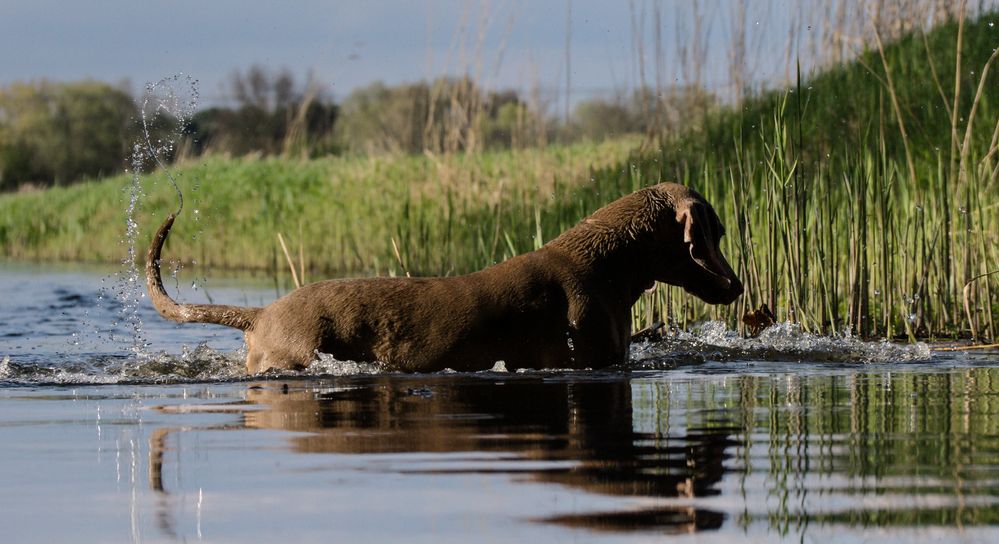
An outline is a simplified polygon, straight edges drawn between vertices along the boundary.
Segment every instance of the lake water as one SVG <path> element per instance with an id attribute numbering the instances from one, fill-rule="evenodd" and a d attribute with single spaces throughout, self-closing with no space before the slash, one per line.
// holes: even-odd
<path id="1" fill-rule="evenodd" d="M 512 372 L 397 374 L 373 365 L 323 359 L 302 373 L 249 377 L 243 375 L 240 333 L 225 328 L 167 323 L 142 298 L 134 309 L 116 298 L 121 282 L 101 272 L 0 264 L 0 538 L 4 542 L 325 542 L 333 540 L 369 542 L 651 541 L 664 538 L 703 541 L 935 541 L 995 542 L 999 534 L 999 352 L 935 352 L 925 345 L 906 346 L 814 337 L 786 325 L 745 341 L 717 324 L 655 344 L 638 344 L 625 368 L 589 372 Z M 177 280 L 185 301 L 260 305 L 277 294 L 266 282 Z"/>

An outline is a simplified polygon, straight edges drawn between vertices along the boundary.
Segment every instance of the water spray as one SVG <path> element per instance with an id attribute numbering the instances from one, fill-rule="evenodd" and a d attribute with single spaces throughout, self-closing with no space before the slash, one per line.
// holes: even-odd
<path id="1" fill-rule="evenodd" d="M 136 263 L 138 226 L 135 216 L 142 196 L 141 177 L 145 166 L 149 160 L 162 172 L 175 189 L 178 199 L 177 215 L 183 210 L 183 195 L 176 178 L 163 157 L 172 152 L 195 111 L 198 98 L 197 80 L 183 74 L 177 74 L 146 85 L 140 111 L 140 117 L 142 132 L 140 141 L 134 144 L 131 158 L 132 178 L 129 187 L 129 201 L 126 211 L 126 236 L 122 243 L 126 245 L 126 256 L 122 259 L 123 271 L 116 274 L 116 297 L 122 306 L 119 313 L 121 322 L 130 330 L 131 350 L 135 355 L 142 355 L 147 344 L 139 311 L 139 303 L 146 295 L 141 273 Z M 156 134 L 155 122 L 160 119 L 171 120 L 176 124 L 161 135 Z M 111 326 L 117 327 L 118 321 Z"/>

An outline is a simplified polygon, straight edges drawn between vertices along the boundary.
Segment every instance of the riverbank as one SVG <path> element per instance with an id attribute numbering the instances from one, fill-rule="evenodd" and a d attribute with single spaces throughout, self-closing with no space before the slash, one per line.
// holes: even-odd
<path id="1" fill-rule="evenodd" d="M 198 263 L 211 268 L 273 270 L 286 267 L 277 236 L 281 234 L 294 257 L 303 256 L 306 270 L 327 272 L 380 273 L 445 273 L 481 267 L 528 248 L 531 242 L 519 233 L 531 224 L 520 215 L 587 181 L 591 170 L 602 170 L 624 162 L 641 141 L 636 138 L 623 138 L 601 143 L 443 157 L 426 156 L 332 157 L 312 160 L 281 157 L 212 157 L 190 164 L 177 165 L 169 169 L 185 198 L 185 209 L 178 220 L 168 250 L 169 258 Z M 0 234 L 3 256 L 14 259 L 119 263 L 125 256 L 126 209 L 134 180 L 129 176 L 119 176 L 95 182 L 28 193 L 0 195 Z M 163 171 L 139 178 L 138 240 L 143 247 L 159 223 L 179 205 L 176 191 Z M 565 222 L 578 220 L 565 211 Z"/>
<path id="2" fill-rule="evenodd" d="M 799 323 L 805 330 L 827 333 L 848 330 L 861 337 L 954 338 L 995 339 L 999 328 L 999 248 L 994 239 L 999 229 L 996 195 L 999 153 L 996 94 L 985 91 L 999 85 L 999 71 L 994 69 L 997 14 L 988 13 L 961 28 L 953 21 L 922 35 L 914 34 L 812 76 L 801 75 L 796 86 L 748 98 L 743 105 L 704 112 L 704 126 L 651 142 L 636 138 L 519 151 L 443 156 L 332 157 L 320 159 L 211 157 L 197 163 L 172 167 L 187 201 L 165 253 L 167 258 L 210 268 L 253 269 L 288 278 L 289 262 L 306 278 L 374 274 L 449 275 L 473 271 L 541 245 L 597 208 L 640 187 L 666 179 L 692 185 L 712 203 L 728 233 L 720 245 L 747 287 L 745 296 L 726 309 L 708 306 L 671 287 L 644 296 L 635 310 L 636 324 L 665 321 L 680 329 L 706 319 L 724 320 L 734 328 L 746 311 L 768 304 L 779 319 Z M 124 244 L 127 176 L 76 187 L 0 197 L 0 251 L 8 258 L 118 262 L 128 253 Z M 161 172 L 142 179 L 137 219 L 139 255 L 154 229 L 178 203 L 174 189 Z"/>

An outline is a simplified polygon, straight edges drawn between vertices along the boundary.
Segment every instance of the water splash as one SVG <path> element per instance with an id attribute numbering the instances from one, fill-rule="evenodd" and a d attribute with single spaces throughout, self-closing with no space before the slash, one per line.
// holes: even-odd
<path id="1" fill-rule="evenodd" d="M 925 343 L 903 345 L 885 341 L 864 341 L 846 334 L 834 337 L 821 336 L 805 332 L 797 325 L 783 323 L 772 327 L 756 338 L 745 339 L 719 322 L 708 322 L 689 332 L 680 332 L 655 341 L 636 342 L 631 346 L 630 362 L 601 372 L 626 372 L 645 369 L 662 370 L 704 362 L 768 361 L 800 368 L 831 363 L 846 366 L 932 362 L 943 364 L 981 364 L 995 361 L 996 352 L 976 357 L 968 354 L 933 354 Z M 269 379 L 297 379 L 396 373 L 384 363 L 342 360 L 317 352 L 315 361 L 302 371 L 272 370 L 259 375 L 246 375 L 246 349 L 218 350 L 201 344 L 191 348 L 185 346 L 179 355 L 163 353 L 92 354 L 80 357 L 36 360 L 4 356 L 0 362 L 0 385 L 76 384 L 151 384 L 220 382 Z M 498 364 L 492 369 L 493 373 L 508 371 L 546 376 L 554 374 L 588 372 L 570 369 L 524 370 Z"/>
<path id="2" fill-rule="evenodd" d="M 48 363 L 14 362 L 8 356 L 0 365 L 0 383 L 11 385 L 28 385 L 51 384 L 63 385 L 88 384 L 106 385 L 111 384 L 158 384 L 204 382 L 221 382 L 247 379 L 245 368 L 245 351 L 222 352 L 202 344 L 192 348 L 185 346 L 179 356 L 163 353 L 149 353 L 142 356 L 100 355 L 81 359 Z"/>
<path id="3" fill-rule="evenodd" d="M 0 380 L 9 380 L 11 376 L 10 360 L 10 356 L 4 356 L 0 364 Z"/>
<path id="4" fill-rule="evenodd" d="M 142 140 L 134 145 L 132 159 L 133 179 L 136 183 L 140 172 L 149 166 L 155 166 L 163 173 L 176 191 L 178 199 L 177 215 L 183 210 L 183 194 L 173 172 L 168 168 L 166 163 L 176 150 L 176 144 L 196 112 L 199 95 L 197 80 L 182 73 L 162 79 L 156 83 L 147 83 L 140 110 L 142 130 Z"/>
<path id="5" fill-rule="evenodd" d="M 574 366 L 575 360 L 575 348 L 573 339 L 571 333 L 568 329 L 566 332 L 566 342 L 569 352 L 569 356 L 570 366 Z M 572 322 L 573 327 L 575 327 L 575 322 Z"/>
<path id="6" fill-rule="evenodd" d="M 183 207 L 183 195 L 175 177 L 166 164 L 196 110 L 198 99 L 197 81 L 189 76 L 178 74 L 146 85 L 140 109 L 142 133 L 140 141 L 134 143 L 130 163 L 132 177 L 129 184 L 125 189 L 128 194 L 128 204 L 125 211 L 125 234 L 120 243 L 127 249 L 121 263 L 123 269 L 114 275 L 114 297 L 120 304 L 117 320 L 112 323 L 108 334 L 112 341 L 128 342 L 132 353 L 140 357 L 145 355 L 145 350 L 148 345 L 139 311 L 140 303 L 146 296 L 145 285 L 138 264 L 137 238 L 139 229 L 136 216 L 145 194 L 141 184 L 143 172 L 151 167 L 161 170 L 178 194 L 178 214 Z M 117 338 L 113 332 L 122 324 L 128 332 L 128 338 Z M 102 288 L 101 299 L 108 295 Z"/>
<path id="7" fill-rule="evenodd" d="M 368 374 L 379 374 L 392 371 L 387 365 L 377 362 L 361 362 L 346 360 L 340 360 L 331 355 L 316 351 L 317 359 L 300 373 L 307 376 L 338 376 Z"/>
<path id="8" fill-rule="evenodd" d="M 730 330 L 721 322 L 714 321 L 702 324 L 691 331 L 681 331 L 654 342 L 640 342 L 632 345 L 630 366 L 639 368 L 660 363 L 688 363 L 708 360 L 721 361 L 773 361 L 803 363 L 908 363 L 929 361 L 933 356 L 927 343 L 901 344 L 886 341 L 866 341 L 846 333 L 834 336 L 823 336 L 802 331 L 800 325 L 786 322 L 769 327 L 756 338 L 742 338 L 737 331 Z"/>

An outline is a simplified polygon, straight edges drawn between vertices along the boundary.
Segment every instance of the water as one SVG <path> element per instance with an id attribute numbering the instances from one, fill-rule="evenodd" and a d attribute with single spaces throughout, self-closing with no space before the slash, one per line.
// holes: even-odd
<path id="1" fill-rule="evenodd" d="M 161 319 L 147 300 L 144 289 L 129 297 L 120 296 L 123 280 L 114 270 L 44 267 L 0 262 L 0 291 L 5 295 L 0 309 L 0 381 L 0 385 L 17 385 L 138 382 L 157 383 L 187 380 L 217 380 L 244 375 L 243 361 L 238 352 L 243 345 L 240 331 L 202 325 L 184 326 Z M 264 305 L 276 297 L 274 293 L 244 282 L 216 289 L 184 290 L 186 302 L 208 302 L 209 295 L 215 300 L 247 305 Z M 135 336 L 137 329 L 143 337 L 141 350 L 136 349 Z M 135 318 L 121 319 L 131 313 Z M 171 282 L 179 286 L 180 278 Z"/>
<path id="2" fill-rule="evenodd" d="M 240 332 L 219 327 L 173 324 L 160 319 L 143 298 L 136 307 L 147 345 L 135 354 L 128 324 L 114 324 L 122 302 L 99 294 L 109 272 L 0 264 L 0 398 L 0 536 L 8 542 L 117 542 L 426 541 L 647 541 L 664 537 L 702 541 L 997 541 L 999 529 L 999 353 L 940 353 L 925 347 L 814 337 L 786 325 L 753 340 L 743 340 L 716 324 L 663 342 L 638 344 L 625 368 L 585 372 L 525 372 L 499 366 L 490 372 L 403 375 L 379 366 L 324 357 L 304 372 L 262 377 L 244 376 Z M 175 282 L 184 301 L 261 305 L 277 295 L 266 282 L 213 280 L 193 291 L 183 273 Z"/>

